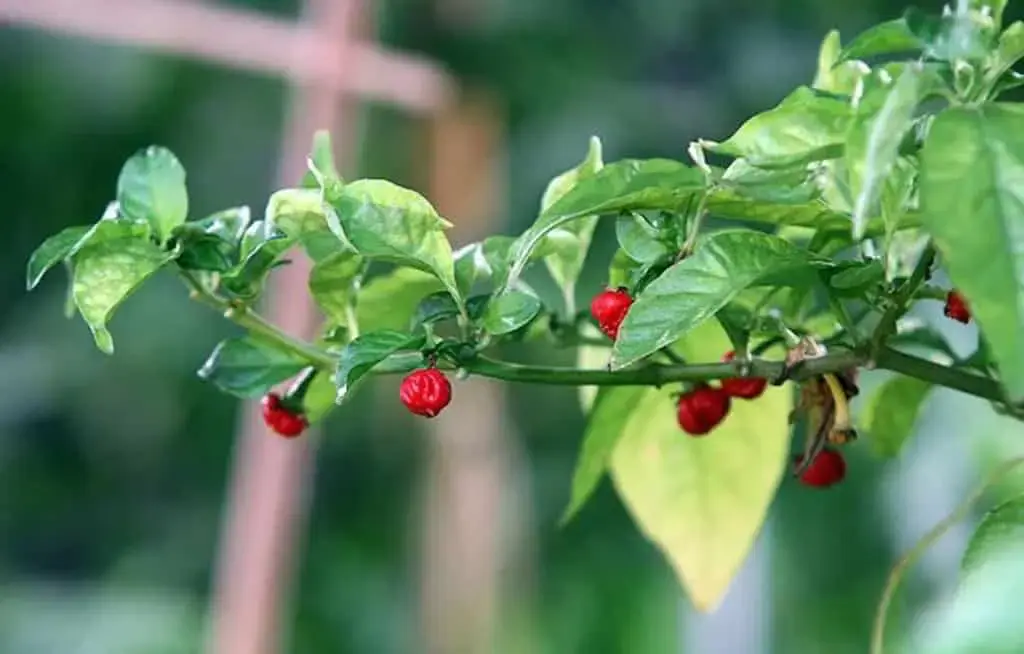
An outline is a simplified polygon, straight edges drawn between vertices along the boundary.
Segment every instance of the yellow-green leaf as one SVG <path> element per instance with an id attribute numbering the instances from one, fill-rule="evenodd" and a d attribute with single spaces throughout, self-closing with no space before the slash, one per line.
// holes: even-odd
<path id="1" fill-rule="evenodd" d="M 771 387 L 756 401 L 734 402 L 728 418 L 715 431 L 701 438 L 690 437 L 678 428 L 672 388 L 646 389 L 612 454 L 611 469 L 616 488 L 641 531 L 665 554 L 698 611 L 709 611 L 718 606 L 756 539 L 787 464 L 790 438 L 787 417 L 792 405 L 791 389 Z M 729 347 L 728 340 L 717 324 L 708 323 L 685 339 L 681 352 L 690 361 L 717 361 Z"/>

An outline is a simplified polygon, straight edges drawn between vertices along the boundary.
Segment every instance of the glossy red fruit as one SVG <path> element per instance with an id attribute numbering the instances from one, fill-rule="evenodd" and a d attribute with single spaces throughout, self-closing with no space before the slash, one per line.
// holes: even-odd
<path id="1" fill-rule="evenodd" d="M 756 377 L 742 377 L 725 379 L 720 382 L 723 390 L 731 397 L 745 399 L 755 399 L 763 394 L 767 386 L 767 379 Z M 734 359 L 735 353 L 731 350 L 723 357 L 723 361 L 728 362 Z"/>
<path id="2" fill-rule="evenodd" d="M 603 333 L 613 340 L 617 338 L 619 328 L 634 300 L 625 288 L 617 289 L 608 289 L 594 296 L 590 307 L 591 313 Z"/>
<path id="3" fill-rule="evenodd" d="M 444 373 L 435 368 L 428 368 L 414 371 L 405 377 L 401 384 L 399 393 L 401 401 L 411 413 L 429 418 L 437 416 L 450 402 L 452 393 L 451 385 Z"/>
<path id="4" fill-rule="evenodd" d="M 955 290 L 948 291 L 944 308 L 944 315 L 949 318 L 965 324 L 969 323 L 971 319 L 971 314 L 964 298 Z"/>
<path id="5" fill-rule="evenodd" d="M 831 486 L 840 482 L 844 479 L 846 471 L 846 463 L 841 453 L 835 449 L 824 448 L 816 457 L 800 477 L 802 483 L 809 486 L 822 488 Z M 798 466 L 803 462 L 803 455 L 798 455 L 793 462 Z"/>
<path id="6" fill-rule="evenodd" d="M 704 385 L 696 387 L 680 396 L 677 408 L 677 422 L 684 431 L 694 436 L 699 436 L 707 434 L 720 424 L 728 414 L 731 404 L 730 396 L 721 388 Z"/>
<path id="7" fill-rule="evenodd" d="M 292 438 L 301 434 L 308 426 L 308 422 L 302 414 L 295 413 L 284 407 L 280 396 L 276 393 L 268 393 L 263 398 L 261 402 L 262 416 L 267 426 L 276 433 L 287 438 Z"/>

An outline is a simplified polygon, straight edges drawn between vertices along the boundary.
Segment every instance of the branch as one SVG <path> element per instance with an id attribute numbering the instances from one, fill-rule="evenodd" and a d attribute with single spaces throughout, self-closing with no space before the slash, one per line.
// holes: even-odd
<path id="1" fill-rule="evenodd" d="M 778 385 L 787 380 L 801 381 L 818 375 L 864 366 L 886 369 L 992 401 L 1006 401 L 999 382 L 963 369 L 949 367 L 884 347 L 873 358 L 862 350 L 837 350 L 823 357 L 804 360 L 788 368 L 784 362 L 758 359 L 700 364 L 670 364 L 648 363 L 622 370 L 592 369 L 527 365 L 496 360 L 477 353 L 460 361 L 458 367 L 471 374 L 511 382 L 566 386 L 659 386 L 679 382 L 707 381 L 737 377 L 761 377 Z M 181 271 L 181 277 L 189 288 L 191 297 L 222 312 L 225 317 L 257 336 L 297 354 L 319 369 L 332 371 L 338 363 L 334 356 L 309 343 L 286 334 L 246 306 L 240 306 L 210 291 L 189 271 Z M 403 373 L 409 369 L 410 359 L 405 355 L 394 355 L 375 368 L 377 374 Z"/>
<path id="2" fill-rule="evenodd" d="M 978 397 L 993 401 L 1005 401 L 1005 396 L 1000 386 L 995 380 L 975 374 L 966 370 L 942 365 L 888 348 L 883 348 L 876 356 L 875 361 L 876 367 L 889 370 Z"/>
<path id="3" fill-rule="evenodd" d="M 872 337 L 872 351 L 876 354 L 880 352 L 887 337 L 894 332 L 898 321 L 907 311 L 909 302 L 913 299 L 915 293 L 922 284 L 929 276 L 931 268 L 936 256 L 936 251 L 933 244 L 929 241 L 917 263 L 915 268 L 910 277 L 892 296 L 892 303 L 882 316 Z"/>
<path id="4" fill-rule="evenodd" d="M 191 272 L 182 270 L 179 274 L 190 290 L 190 297 L 222 312 L 225 317 L 262 339 L 273 343 L 285 350 L 293 352 L 305 359 L 314 367 L 326 370 L 333 370 L 337 364 L 336 359 L 326 352 L 305 341 L 292 337 L 264 319 L 247 306 L 237 306 L 229 300 L 209 291 Z"/>
<path id="5" fill-rule="evenodd" d="M 500 361 L 479 355 L 462 362 L 461 367 L 471 374 L 512 382 L 576 386 L 656 386 L 685 381 L 707 381 L 735 377 L 761 377 L 780 383 L 788 378 L 798 381 L 822 374 L 840 371 L 866 364 L 866 356 L 856 351 L 838 351 L 823 357 L 805 360 L 788 370 L 786 364 L 780 361 L 752 360 L 702 364 L 647 364 L 634 368 L 619 371 L 526 365 Z"/>

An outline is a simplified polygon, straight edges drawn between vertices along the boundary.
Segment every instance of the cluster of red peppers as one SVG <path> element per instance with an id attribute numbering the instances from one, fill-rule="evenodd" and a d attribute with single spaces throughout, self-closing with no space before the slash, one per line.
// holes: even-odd
<path id="1" fill-rule="evenodd" d="M 857 394 L 854 370 L 847 374 L 824 374 L 801 383 L 800 405 L 795 413 L 802 411 L 810 416 L 807 442 L 804 453 L 794 457 L 794 472 L 803 484 L 815 487 L 829 487 L 843 480 L 846 472 L 846 463 L 841 453 L 833 446 L 846 444 L 857 437 L 849 416 L 848 400 Z M 683 431 L 695 437 L 707 435 L 725 420 L 734 400 L 757 400 L 765 391 L 769 380 L 759 377 L 736 377 L 721 380 L 717 386 L 703 382 L 696 383 L 677 397 L 677 422 Z M 411 413 L 428 418 L 436 417 L 452 400 L 451 382 L 442 371 L 432 366 L 408 373 L 400 385 L 399 399 Z M 605 289 L 591 300 L 590 311 L 602 333 L 612 340 L 617 339 L 620 327 L 634 301 L 626 288 Z M 308 420 L 294 402 L 272 392 L 264 396 L 261 404 L 263 419 L 271 430 L 285 438 L 295 438 L 308 427 Z M 944 316 L 965 324 L 970 323 L 971 315 L 964 299 L 956 290 L 950 290 L 945 299 Z M 728 351 L 722 359 L 727 362 L 734 359 L 736 353 Z"/>

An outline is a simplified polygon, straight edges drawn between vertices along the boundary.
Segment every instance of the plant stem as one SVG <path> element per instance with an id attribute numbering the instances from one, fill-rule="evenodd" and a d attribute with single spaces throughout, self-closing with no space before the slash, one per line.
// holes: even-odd
<path id="1" fill-rule="evenodd" d="M 856 343 L 862 340 L 857 324 L 853 319 L 843 303 L 829 292 L 828 297 L 829 304 L 832 310 L 835 314 L 844 332 L 850 336 Z"/>
<path id="2" fill-rule="evenodd" d="M 888 348 L 884 348 L 875 356 L 875 363 L 877 367 L 889 370 L 978 397 L 994 401 L 1004 401 L 1005 397 L 1003 391 L 995 380 L 962 370 L 942 365 Z"/>
<path id="3" fill-rule="evenodd" d="M 889 370 L 992 401 L 1005 401 L 1004 395 L 997 381 L 965 370 L 944 366 L 888 348 L 883 347 L 872 360 L 870 354 L 860 350 L 840 350 L 822 357 L 805 360 L 788 370 L 783 362 L 758 359 L 743 361 L 700 364 L 648 364 L 619 371 L 526 365 L 501 361 L 478 355 L 460 362 L 468 373 L 505 381 L 567 386 L 656 386 L 685 381 L 705 381 L 744 376 L 765 378 L 779 383 L 787 379 L 798 381 L 818 375 L 866 365 Z M 181 277 L 190 289 L 193 298 L 220 311 L 228 318 L 254 335 L 300 356 L 318 369 L 333 370 L 338 363 L 333 356 L 311 344 L 288 335 L 246 306 L 237 306 L 228 299 L 211 292 L 189 271 L 181 271 Z"/>
<path id="4" fill-rule="evenodd" d="M 693 218 L 687 238 L 680 251 L 680 259 L 687 257 L 692 254 L 706 213 L 706 205 L 711 189 L 708 189 L 701 197 Z"/>
<path id="5" fill-rule="evenodd" d="M 898 321 L 907 311 L 908 305 L 917 290 L 928 277 L 936 255 L 933 244 L 929 241 L 917 263 L 915 268 L 910 277 L 891 297 L 892 303 L 882 316 L 872 338 L 872 352 L 877 353 L 881 350 L 885 340 L 895 329 Z"/>
<path id="6" fill-rule="evenodd" d="M 284 349 L 295 353 L 306 359 L 314 367 L 330 370 L 336 366 L 336 360 L 327 353 L 306 342 L 292 337 L 268 322 L 247 306 L 236 306 L 229 300 L 207 290 L 192 272 L 182 270 L 179 274 L 190 290 L 190 296 L 207 305 L 222 312 L 225 317 L 262 339 L 273 343 Z"/>
<path id="7" fill-rule="evenodd" d="M 500 361 L 480 355 L 461 363 L 466 372 L 504 381 L 576 386 L 598 385 L 605 386 L 656 386 L 685 381 L 703 381 L 743 376 L 744 368 L 750 377 L 800 380 L 828 372 L 835 372 L 863 364 L 864 356 L 854 351 L 838 351 L 823 357 L 803 361 L 787 373 L 785 364 L 780 361 L 755 360 L 701 364 L 650 364 L 618 371 L 525 365 Z"/>
<path id="8" fill-rule="evenodd" d="M 350 299 L 345 305 L 344 309 L 345 315 L 346 325 L 348 333 L 348 340 L 353 340 L 359 336 L 359 328 L 356 308 L 353 302 Z"/>
<path id="9" fill-rule="evenodd" d="M 1017 457 L 1004 462 L 986 477 L 973 493 L 964 500 L 944 519 L 923 536 L 895 565 L 888 576 L 876 612 L 872 634 L 870 654 L 883 654 L 886 620 L 889 607 L 905 571 L 917 561 L 921 555 L 954 525 L 967 517 L 974 505 L 983 495 L 988 488 L 1024 461 L 1024 457 Z"/>

